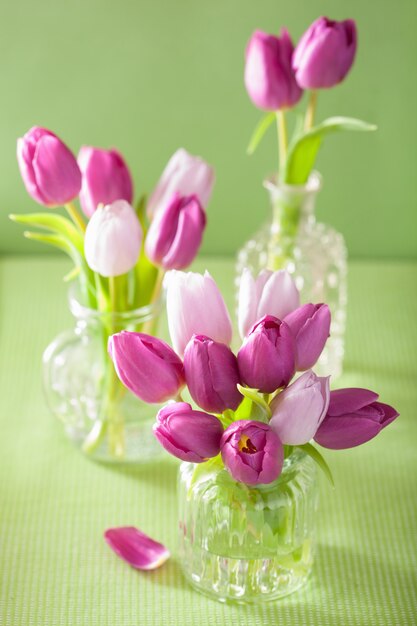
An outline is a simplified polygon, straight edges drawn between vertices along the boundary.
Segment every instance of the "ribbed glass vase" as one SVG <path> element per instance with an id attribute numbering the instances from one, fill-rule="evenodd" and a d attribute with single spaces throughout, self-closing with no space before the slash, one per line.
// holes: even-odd
<path id="1" fill-rule="evenodd" d="M 301 293 L 301 303 L 311 302 L 316 303 L 324 302 L 329 305 L 332 314 L 331 335 L 315 369 L 318 374 L 325 375 L 332 374 L 333 378 L 340 376 L 342 372 L 344 349 L 344 337 L 346 321 L 347 287 L 347 251 L 343 236 L 332 228 L 316 221 L 315 214 L 316 198 L 322 184 L 320 175 L 315 171 L 305 186 L 293 186 L 278 184 L 272 179 L 266 180 L 264 184 L 269 193 L 272 210 L 272 218 L 238 251 L 236 285 L 238 290 L 243 269 L 247 266 L 255 276 L 265 267 L 272 270 L 285 269 L 292 274 Z"/>
<path id="2" fill-rule="evenodd" d="M 69 291 L 69 308 L 75 320 L 75 327 L 58 335 L 45 350 L 43 358 L 44 388 L 48 404 L 51 410 L 63 423 L 66 435 L 86 454 L 97 461 L 140 463 L 161 455 L 162 451 L 152 432 L 152 426 L 159 406 L 144 403 L 125 388 L 116 375 L 113 364 L 106 350 L 109 334 L 123 330 L 154 333 L 162 305 L 162 301 L 133 310 L 117 313 L 103 313 L 80 304 L 76 291 Z"/>
<path id="3" fill-rule="evenodd" d="M 305 584 L 312 567 L 315 535 L 315 522 L 318 499 L 317 473 L 315 463 L 303 452 L 297 451 L 285 460 L 283 472 L 277 480 L 271 484 L 252 487 L 235 481 L 225 469 L 220 466 L 202 475 L 196 465 L 182 462 L 178 476 L 180 563 L 186 578 L 199 591 L 221 601 L 232 601 L 242 603 L 256 603 L 278 599 L 295 591 Z"/>

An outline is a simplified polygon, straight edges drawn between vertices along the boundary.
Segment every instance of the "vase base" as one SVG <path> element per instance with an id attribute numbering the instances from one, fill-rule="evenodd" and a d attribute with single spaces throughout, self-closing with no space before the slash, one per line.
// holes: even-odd
<path id="1" fill-rule="evenodd" d="M 254 604 L 274 601 L 285 597 L 299 590 L 307 583 L 312 566 L 312 560 L 308 543 L 288 554 L 273 558 L 259 559 L 249 559 L 225 557 L 214 554 L 205 550 L 196 550 L 196 546 L 187 545 L 188 541 L 184 541 L 183 547 L 182 561 L 193 560 L 194 566 L 183 572 L 186 579 L 199 592 L 222 603 Z"/>

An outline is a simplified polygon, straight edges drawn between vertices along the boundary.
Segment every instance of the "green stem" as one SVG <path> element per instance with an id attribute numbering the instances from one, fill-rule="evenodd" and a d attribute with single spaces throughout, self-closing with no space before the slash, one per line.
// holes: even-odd
<path id="1" fill-rule="evenodd" d="M 317 96 L 318 94 L 316 90 L 311 90 L 309 100 L 306 112 L 305 121 L 304 127 L 306 131 L 311 129 L 314 124 L 315 115 L 317 103 Z"/>
<path id="2" fill-rule="evenodd" d="M 159 267 L 151 297 L 150 302 L 151 305 L 155 303 L 158 299 L 160 295 L 162 287 L 165 274 L 165 268 Z M 156 318 L 149 320 L 143 324 L 141 332 L 148 334 L 153 334 L 155 328 Z"/>
<path id="3" fill-rule="evenodd" d="M 276 112 L 277 126 L 278 139 L 279 153 L 279 172 L 284 171 L 287 154 L 288 144 L 288 135 L 285 114 L 285 110 L 279 110 Z"/>
<path id="4" fill-rule="evenodd" d="M 81 233 L 85 233 L 86 227 L 84 220 L 76 207 L 72 202 L 70 202 L 64 205 L 68 213 L 75 224 L 81 232 Z"/>

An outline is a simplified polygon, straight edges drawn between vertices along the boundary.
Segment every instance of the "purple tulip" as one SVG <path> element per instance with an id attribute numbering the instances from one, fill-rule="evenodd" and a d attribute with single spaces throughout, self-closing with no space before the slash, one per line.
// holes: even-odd
<path id="1" fill-rule="evenodd" d="M 286 316 L 284 320 L 289 327 L 295 339 L 296 365 L 297 371 L 303 371 L 312 368 L 317 361 L 322 352 L 330 333 L 331 315 L 330 310 L 327 304 L 313 304 L 309 303 L 301 306 Z"/>
<path id="2" fill-rule="evenodd" d="M 81 206 L 86 216 L 90 218 L 100 204 L 110 204 L 117 200 L 124 200 L 131 204 L 133 199 L 133 185 L 130 172 L 121 154 L 115 150 L 106 150 L 83 145 L 78 154 L 78 164 L 82 174 L 82 183 L 80 197 Z"/>
<path id="3" fill-rule="evenodd" d="M 109 338 L 108 349 L 118 376 L 124 385 L 137 396 L 147 403 L 160 403 L 176 396 L 185 383 L 183 364 L 170 346 L 161 340 L 145 334 L 127 331 L 123 331 L 113 335 Z"/>
<path id="4" fill-rule="evenodd" d="M 333 87 L 342 81 L 350 70 L 355 57 L 357 45 L 357 34 L 355 21 L 350 19 L 339 22 L 321 16 L 309 27 L 300 40 L 293 55 L 293 66 L 298 84 L 304 89 L 317 89 Z"/>
<path id="5" fill-rule="evenodd" d="M 203 275 L 191 272 L 174 271 L 169 272 L 167 279 L 167 309 L 168 323 L 172 344 L 177 353 L 182 355 L 187 344 L 194 334 L 209 336 L 215 341 L 229 345 L 232 338 L 232 323 L 226 306 L 222 296 L 215 282 L 208 272 Z"/>
<path id="6" fill-rule="evenodd" d="M 317 443 L 325 448 L 336 449 L 345 449 L 360 445 L 370 440 L 395 419 L 399 414 L 393 407 L 377 401 L 379 395 L 369 390 L 358 388 L 346 388 L 330 392 L 330 401 L 326 417 L 321 424 L 314 438 Z"/>
<path id="7" fill-rule="evenodd" d="M 222 460 L 225 466 L 235 480 L 246 483 L 250 485 L 265 484 L 272 482 L 277 479 L 282 470 L 284 457 L 283 448 L 281 441 L 268 424 L 262 422 L 246 420 L 239 420 L 231 424 L 224 432 L 220 442 Z"/>
<path id="8" fill-rule="evenodd" d="M 287 30 L 282 29 L 280 38 L 260 31 L 255 31 L 248 44 L 246 51 L 245 77 L 245 85 L 249 95 L 255 106 L 267 110 L 276 110 L 290 108 L 297 104 L 302 95 L 302 91 L 296 81 L 292 66 L 293 45 Z"/>
<path id="9" fill-rule="evenodd" d="M 154 427 L 154 433 L 161 445 L 171 454 L 182 460 L 196 463 L 200 463 L 220 453 L 220 442 L 223 432 L 223 427 L 219 419 L 212 415 L 192 409 L 190 404 L 183 402 L 169 404 L 158 412 L 157 421 Z"/>
<path id="10" fill-rule="evenodd" d="M 184 269 L 193 261 L 201 244 L 203 234 L 206 224 L 206 216 L 196 195 L 182 197 L 179 193 L 174 193 L 165 208 L 161 208 L 152 220 L 147 236 L 145 246 L 146 254 L 153 263 L 161 266 L 166 269 Z"/>
<path id="11" fill-rule="evenodd" d="M 236 410 L 243 398 L 236 387 L 240 383 L 237 360 L 229 347 L 222 343 L 216 342 L 203 335 L 194 335 L 187 345 L 184 355 L 184 365 L 186 382 L 193 400 L 203 409 L 208 412 L 221 413 L 227 409 Z"/>
<path id="12" fill-rule="evenodd" d="M 204 160 L 199 157 L 189 154 L 185 149 L 181 148 L 174 153 L 165 168 L 158 183 L 149 199 L 147 206 L 147 211 L 149 216 L 155 215 L 160 209 L 164 209 L 175 192 L 183 196 L 196 195 L 201 205 L 205 209 L 210 198 L 215 179 L 214 170 Z"/>
<path id="13" fill-rule="evenodd" d="M 75 158 L 71 151 L 55 134 L 48 130 L 40 127 L 32 127 L 24 136 L 17 141 L 17 156 L 19 167 L 26 189 L 35 201 L 46 206 L 51 207 L 62 205 L 72 201 L 79 193 L 81 186 L 81 174 Z"/>
<path id="14" fill-rule="evenodd" d="M 251 388 L 255 388 L 264 393 L 271 393 L 288 384 L 295 372 L 295 350 L 294 339 L 290 330 L 286 323 L 273 316 L 266 315 L 254 325 L 243 342 L 237 356 L 240 375 L 243 382 Z"/>
<path id="15" fill-rule="evenodd" d="M 329 377 L 318 377 L 311 371 L 307 371 L 294 382 L 275 397 L 271 404 L 272 415 L 270 423 L 271 427 L 285 445 L 301 445 L 310 441 L 314 436 L 327 411 L 330 397 Z"/>
<path id="16" fill-rule="evenodd" d="M 296 309 L 300 303 L 300 296 L 297 288 L 290 274 L 284 270 L 274 271 L 263 269 L 255 279 L 250 270 L 245 268 L 241 275 L 240 282 L 238 308 L 238 324 L 241 337 L 245 337 L 255 322 L 265 315 L 273 315 L 281 320 L 289 313 Z"/>

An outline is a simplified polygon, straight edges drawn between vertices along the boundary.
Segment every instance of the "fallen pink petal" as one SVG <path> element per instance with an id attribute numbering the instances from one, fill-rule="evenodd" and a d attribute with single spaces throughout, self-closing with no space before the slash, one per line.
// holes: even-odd
<path id="1" fill-rule="evenodd" d="M 153 570 L 158 568 L 170 558 L 170 552 L 164 545 L 156 541 L 135 527 L 129 526 L 127 527 L 119 527 L 106 530 L 104 534 L 104 538 L 112 550 L 122 559 L 128 563 L 133 567 L 140 570 Z"/>

